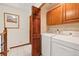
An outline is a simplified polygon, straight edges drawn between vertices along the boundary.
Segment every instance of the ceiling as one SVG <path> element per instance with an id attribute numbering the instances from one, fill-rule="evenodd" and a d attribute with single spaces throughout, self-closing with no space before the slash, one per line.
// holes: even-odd
<path id="1" fill-rule="evenodd" d="M 34 6 L 38 7 L 43 3 L 0 3 L 0 5 L 5 5 L 17 8 L 24 9 L 28 7 L 30 7 Z"/>
<path id="2" fill-rule="evenodd" d="M 12 8 L 17 8 L 25 12 L 29 12 L 30 16 L 32 12 L 31 9 L 32 11 L 32 6 L 38 7 L 43 3 L 0 3 L 0 5 L 4 6 L 8 6 Z"/>
<path id="3" fill-rule="evenodd" d="M 39 7 L 41 7 L 39 6 L 43 4 L 41 3 L 0 3 L 0 5 L 12 7 L 10 8 L 17 8 L 25 12 L 29 12 L 30 16 L 32 12 L 32 6 Z M 53 6 L 57 4 L 58 3 L 48 3 L 43 6 L 43 7 L 48 10 Z"/>
<path id="4" fill-rule="evenodd" d="M 53 7 L 59 3 L 48 3 L 46 4 L 42 7 L 48 10 L 52 8 Z"/>

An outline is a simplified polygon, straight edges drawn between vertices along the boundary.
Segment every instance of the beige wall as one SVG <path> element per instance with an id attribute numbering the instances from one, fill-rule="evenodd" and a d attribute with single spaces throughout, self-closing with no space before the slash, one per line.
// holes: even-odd
<path id="1" fill-rule="evenodd" d="M 79 23 L 71 23 L 69 24 L 65 24 L 52 26 L 48 26 L 48 32 L 52 33 L 56 33 L 56 32 L 58 28 L 61 32 L 64 31 L 79 31 Z"/>
<path id="2" fill-rule="evenodd" d="M 8 29 L 8 47 L 9 47 L 21 44 L 28 43 L 29 43 L 29 10 L 20 10 L 20 9 L 9 6 L 4 5 L 0 5 L 0 29 L 3 29 L 4 27 L 4 11 L 6 13 L 10 13 L 19 15 L 20 17 L 20 28 L 18 29 Z"/>
<path id="3" fill-rule="evenodd" d="M 47 31 L 46 20 L 46 15 L 47 9 L 46 11 L 46 6 L 45 6 L 41 8 L 41 33 L 46 32 Z"/>

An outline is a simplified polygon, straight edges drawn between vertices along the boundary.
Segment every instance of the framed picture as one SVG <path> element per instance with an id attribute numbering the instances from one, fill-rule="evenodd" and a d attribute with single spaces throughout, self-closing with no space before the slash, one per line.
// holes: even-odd
<path id="1" fill-rule="evenodd" d="M 18 29 L 19 27 L 19 16 L 14 14 L 8 13 L 4 13 L 4 27 L 7 28 L 14 29 Z"/>

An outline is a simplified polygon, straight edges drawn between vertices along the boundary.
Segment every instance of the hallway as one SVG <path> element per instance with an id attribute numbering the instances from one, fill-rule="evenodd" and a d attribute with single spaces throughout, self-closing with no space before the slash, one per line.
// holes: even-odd
<path id="1" fill-rule="evenodd" d="M 32 6 L 36 6 L 38 9 L 42 3 L 0 3 L 0 17 L 1 15 L 0 20 L 0 32 L 1 36 L 0 41 L 0 51 L 1 49 L 0 54 L 2 54 L 3 57 L 4 55 L 7 56 L 32 56 L 32 47 L 30 43 L 30 15 L 32 15 Z M 16 48 L 11 48 L 11 47 L 15 47 Z"/>

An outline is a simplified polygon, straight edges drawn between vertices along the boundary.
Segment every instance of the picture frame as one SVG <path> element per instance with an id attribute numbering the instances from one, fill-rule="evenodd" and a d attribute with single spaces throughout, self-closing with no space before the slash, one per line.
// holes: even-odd
<path id="1" fill-rule="evenodd" d="M 4 28 L 14 29 L 18 29 L 19 27 L 19 15 L 8 13 L 4 13 Z"/>

